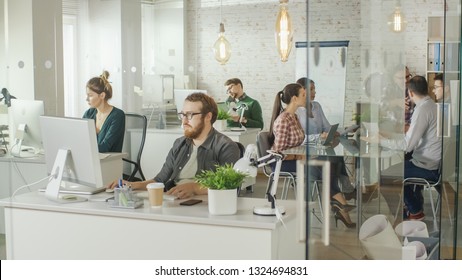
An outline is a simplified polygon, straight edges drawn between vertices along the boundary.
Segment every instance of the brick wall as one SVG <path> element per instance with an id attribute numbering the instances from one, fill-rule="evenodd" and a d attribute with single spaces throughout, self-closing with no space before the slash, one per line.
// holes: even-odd
<path id="1" fill-rule="evenodd" d="M 239 77 L 243 82 L 245 92 L 260 101 L 263 109 L 266 130 L 268 128 L 275 94 L 287 84 L 295 81 L 295 53 L 294 48 L 287 63 L 280 62 L 274 40 L 274 26 L 278 8 L 278 0 L 259 0 L 239 1 L 223 0 L 222 15 L 226 30 L 225 34 L 232 47 L 232 55 L 228 63 L 223 66 L 214 60 L 211 48 L 217 37 L 220 20 L 220 0 L 187 0 L 186 4 L 187 14 L 186 34 L 187 38 L 187 60 L 185 68 L 193 84 L 200 89 L 205 89 L 219 101 L 226 99 L 223 84 L 228 78 Z M 345 125 L 350 124 L 355 102 L 363 96 L 363 82 L 367 76 L 376 71 L 385 71 L 398 61 L 409 66 L 412 72 L 425 75 L 426 61 L 427 16 L 443 10 L 441 1 L 420 0 L 402 1 L 402 9 L 407 21 L 406 32 L 399 34 L 390 34 L 386 22 L 394 9 L 395 1 L 327 0 L 309 0 L 309 35 L 311 41 L 350 40 L 348 51 L 345 111 Z M 288 5 L 295 32 L 294 41 L 306 41 L 306 17 L 307 1 L 299 0 L 291 0 Z M 369 61 L 365 62 L 367 56 Z"/>

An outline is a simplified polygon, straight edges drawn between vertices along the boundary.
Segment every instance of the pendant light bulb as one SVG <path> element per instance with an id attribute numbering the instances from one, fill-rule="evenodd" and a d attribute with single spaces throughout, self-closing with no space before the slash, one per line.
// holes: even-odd
<path id="1" fill-rule="evenodd" d="M 288 12 L 288 8 L 287 6 L 288 0 L 280 0 L 280 8 L 279 12 L 277 16 L 275 28 L 275 35 L 276 45 L 282 62 L 287 62 L 293 43 L 293 33 L 292 24 L 290 16 Z"/>
<path id="2" fill-rule="evenodd" d="M 390 27 L 391 31 L 398 33 L 403 31 L 405 27 L 406 23 L 404 19 L 404 16 L 401 10 L 399 3 L 398 2 L 393 13 L 390 18 L 390 20 L 388 23 Z"/>
<path id="3" fill-rule="evenodd" d="M 226 64 L 230 58 L 231 54 L 231 47 L 229 41 L 225 38 L 224 33 L 225 32 L 223 23 L 220 23 L 220 26 L 218 38 L 214 44 L 213 48 L 214 56 L 215 54 L 215 59 L 222 65 Z"/>

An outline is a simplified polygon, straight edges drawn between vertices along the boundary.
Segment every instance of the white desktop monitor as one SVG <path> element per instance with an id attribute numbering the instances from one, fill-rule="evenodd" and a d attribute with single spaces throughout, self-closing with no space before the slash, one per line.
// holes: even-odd
<path id="1" fill-rule="evenodd" d="M 95 123 L 93 119 L 84 119 L 59 117 L 41 116 L 40 120 L 42 131 L 47 173 L 53 176 L 48 185 L 46 191 L 46 196 L 51 199 L 60 201 L 59 193 L 93 194 L 105 190 L 102 174 L 96 136 Z"/>
<path id="2" fill-rule="evenodd" d="M 40 116 L 44 115 L 44 105 L 43 101 L 37 100 L 30 100 L 12 99 L 8 114 L 9 114 L 10 145 L 11 155 L 22 157 L 34 156 L 36 154 L 41 152 L 43 148 L 39 118 Z"/>

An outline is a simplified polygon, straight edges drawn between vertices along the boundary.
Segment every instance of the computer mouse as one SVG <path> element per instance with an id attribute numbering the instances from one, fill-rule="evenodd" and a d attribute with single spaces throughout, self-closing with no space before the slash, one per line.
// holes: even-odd
<path id="1" fill-rule="evenodd" d="M 67 200 L 76 200 L 77 198 L 77 196 L 75 195 L 64 195 L 63 194 L 62 199 Z"/>
<path id="2" fill-rule="evenodd" d="M 114 189 L 108 188 L 104 191 L 107 193 L 113 193 L 114 191 Z"/>

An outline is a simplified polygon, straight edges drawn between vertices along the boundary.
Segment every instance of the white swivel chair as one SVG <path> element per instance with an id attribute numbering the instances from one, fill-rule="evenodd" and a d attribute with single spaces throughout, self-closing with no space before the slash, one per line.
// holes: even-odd
<path id="1" fill-rule="evenodd" d="M 442 193 L 446 202 L 447 210 L 450 223 L 452 226 L 452 217 L 449 206 L 448 201 L 447 193 L 445 187 L 445 182 L 454 174 L 454 170 L 453 165 L 456 159 L 456 142 L 449 140 L 444 142 L 444 147 L 443 158 L 440 167 L 440 175 L 438 181 L 434 182 L 421 178 L 407 178 L 403 180 L 403 187 L 408 185 L 423 186 L 425 192 L 428 192 L 430 201 L 435 228 L 437 228 L 437 215 L 440 207 L 441 197 Z M 400 208 L 402 204 L 402 193 L 397 210 L 395 216 L 395 221 L 396 221 L 398 213 L 400 213 Z M 433 197 L 433 192 L 436 191 L 437 196 L 436 203 Z"/>

